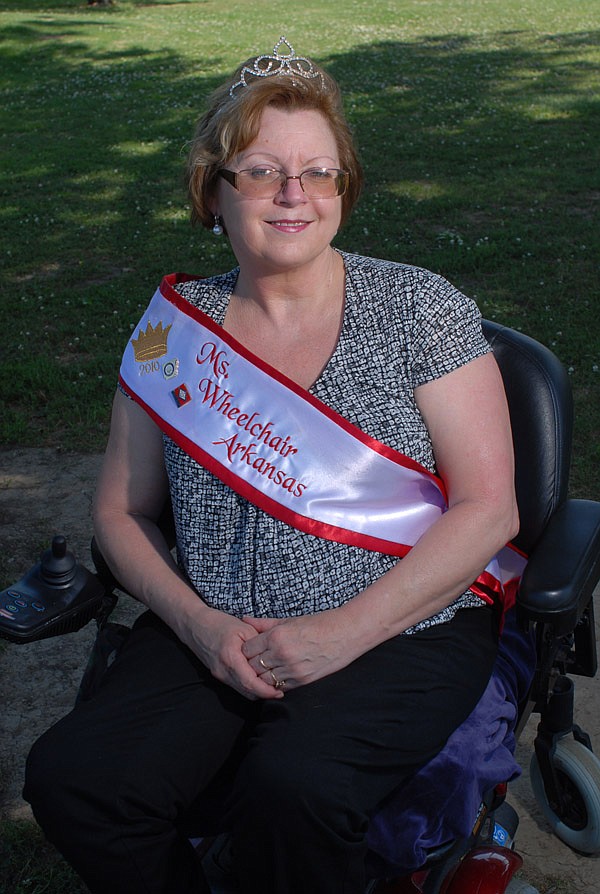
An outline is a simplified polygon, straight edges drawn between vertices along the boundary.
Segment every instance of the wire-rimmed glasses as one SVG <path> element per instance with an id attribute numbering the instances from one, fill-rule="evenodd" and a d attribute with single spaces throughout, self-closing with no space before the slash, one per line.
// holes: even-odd
<path id="1" fill-rule="evenodd" d="M 236 172 L 221 168 L 217 173 L 243 195 L 252 198 L 273 198 L 286 187 L 288 180 L 298 180 L 303 192 L 310 198 L 331 198 L 343 195 L 346 190 L 349 178 L 348 172 L 333 168 L 310 168 L 297 175 L 288 175 L 279 169 L 263 166 Z"/>

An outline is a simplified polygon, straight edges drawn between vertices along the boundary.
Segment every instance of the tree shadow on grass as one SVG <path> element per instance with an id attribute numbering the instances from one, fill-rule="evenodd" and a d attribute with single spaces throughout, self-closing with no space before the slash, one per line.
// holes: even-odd
<path id="1" fill-rule="evenodd" d="M 209 4 L 210 0 L 127 0 L 124 5 L 121 0 L 83 0 L 0 0 L 0 12 L 15 12 L 22 13 L 26 12 L 76 13 L 81 10 L 115 6 L 122 6 L 136 8 L 164 6 L 169 7 L 179 5 L 184 6 L 188 5 L 196 7 Z"/>

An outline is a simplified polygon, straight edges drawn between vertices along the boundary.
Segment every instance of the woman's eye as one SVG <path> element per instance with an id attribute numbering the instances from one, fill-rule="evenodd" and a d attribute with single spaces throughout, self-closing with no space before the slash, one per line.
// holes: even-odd
<path id="1" fill-rule="evenodd" d="M 332 175 L 328 169 L 315 169 L 304 172 L 304 176 L 313 181 L 331 179 Z"/>
<path id="2" fill-rule="evenodd" d="M 254 168 L 248 172 L 251 177 L 256 180 L 264 179 L 268 179 L 272 178 L 278 174 L 278 172 L 272 169 L 268 168 Z"/>

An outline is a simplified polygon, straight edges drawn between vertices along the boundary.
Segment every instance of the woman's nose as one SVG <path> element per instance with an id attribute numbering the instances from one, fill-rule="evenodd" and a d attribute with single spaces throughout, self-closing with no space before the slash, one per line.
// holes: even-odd
<path id="1" fill-rule="evenodd" d="M 288 176 L 285 183 L 277 194 L 275 198 L 277 202 L 286 204 L 303 202 L 307 201 L 306 195 L 301 186 L 299 176 Z"/>

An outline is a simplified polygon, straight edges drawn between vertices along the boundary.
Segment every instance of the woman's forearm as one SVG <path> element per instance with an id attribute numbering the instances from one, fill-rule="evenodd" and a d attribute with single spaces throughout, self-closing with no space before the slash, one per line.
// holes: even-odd
<path id="1" fill-rule="evenodd" d="M 509 502 L 499 518 L 497 507 L 475 506 L 469 502 L 455 505 L 426 533 L 406 556 L 378 580 L 339 609 L 349 633 L 355 640 L 360 652 L 365 651 L 444 609 L 473 583 L 491 559 L 516 532 L 516 514 Z"/>
<path id="2" fill-rule="evenodd" d="M 173 558 L 161 532 L 154 522 L 142 516 L 128 515 L 98 510 L 94 514 L 95 534 L 98 545 L 113 574 L 125 590 L 149 608 L 170 626 L 184 642 L 193 617 L 195 627 L 203 610 L 210 611 L 186 580 Z"/>

